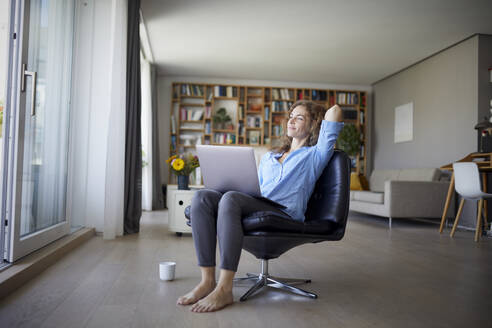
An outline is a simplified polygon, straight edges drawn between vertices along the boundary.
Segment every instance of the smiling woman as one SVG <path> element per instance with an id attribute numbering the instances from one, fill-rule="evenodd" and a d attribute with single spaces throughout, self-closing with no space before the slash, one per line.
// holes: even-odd
<path id="1" fill-rule="evenodd" d="M 192 290 L 178 299 L 177 303 L 181 305 L 193 304 L 190 309 L 195 312 L 207 312 L 219 310 L 233 302 L 232 288 L 233 278 L 238 267 L 243 241 L 242 217 L 257 211 L 269 211 L 275 213 L 283 220 L 304 221 L 308 200 L 312 193 L 316 182 L 332 156 L 338 134 L 343 126 L 340 107 L 336 105 L 327 110 L 314 102 L 302 100 L 293 104 L 289 111 L 288 129 L 283 146 L 279 150 L 266 153 L 262 158 L 259 166 L 258 173 L 261 195 L 283 206 L 279 207 L 241 192 L 229 191 L 223 193 L 210 189 L 200 189 L 194 195 L 191 205 L 191 221 L 195 247 L 202 278 L 201 282 Z M 218 238 L 221 262 L 219 281 L 215 283 L 216 244 Z"/>
<path id="2" fill-rule="evenodd" d="M 339 106 L 335 105 L 327 111 L 323 106 L 314 102 L 306 100 L 299 100 L 291 106 L 287 114 L 288 120 L 282 123 L 287 127 L 283 129 L 288 132 L 282 137 L 280 146 L 271 147 L 271 150 L 276 153 L 288 153 L 298 148 L 302 145 L 307 146 L 314 146 L 317 142 L 322 120 L 330 118 L 336 121 L 341 121 L 342 117 L 342 112 Z M 328 117 L 328 112 L 331 115 Z"/>

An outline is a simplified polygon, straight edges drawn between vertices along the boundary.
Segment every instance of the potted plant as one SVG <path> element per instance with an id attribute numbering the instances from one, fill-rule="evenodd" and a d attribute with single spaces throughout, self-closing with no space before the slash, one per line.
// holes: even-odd
<path id="1" fill-rule="evenodd" d="M 345 125 L 339 135 L 337 143 L 338 147 L 345 152 L 351 157 L 351 167 L 357 167 L 356 157 L 360 150 L 361 144 L 361 135 L 359 131 L 355 125 L 350 123 Z M 350 190 L 368 190 L 368 184 L 366 179 L 363 175 L 358 172 L 352 172 L 350 179 Z"/>
<path id="2" fill-rule="evenodd" d="M 199 166 L 199 162 L 198 157 L 190 153 L 185 154 L 177 155 L 170 156 L 165 162 L 170 165 L 170 168 L 173 173 L 177 175 L 178 179 L 178 190 L 189 190 L 189 175 Z"/>
<path id="3" fill-rule="evenodd" d="M 231 117 L 227 114 L 226 108 L 222 107 L 217 110 L 217 111 L 213 116 L 213 120 L 214 124 L 217 129 L 224 129 L 226 124 L 231 121 Z"/>
<path id="4" fill-rule="evenodd" d="M 348 123 L 350 124 L 345 124 L 344 128 L 340 132 L 337 143 L 339 148 L 345 152 L 352 158 L 356 156 L 359 153 L 361 145 L 361 134 L 357 128 L 354 124 Z"/>

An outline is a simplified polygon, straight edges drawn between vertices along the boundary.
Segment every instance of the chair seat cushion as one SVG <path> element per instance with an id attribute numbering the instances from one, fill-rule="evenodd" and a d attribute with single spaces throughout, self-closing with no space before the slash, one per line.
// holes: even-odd
<path id="1" fill-rule="evenodd" d="M 242 219 L 244 234 L 257 231 L 272 232 L 286 232 L 290 233 L 313 234 L 317 235 L 331 233 L 337 229 L 337 223 L 327 220 L 316 220 L 305 222 L 296 221 L 290 218 L 280 216 L 276 213 L 268 211 L 259 211 L 245 217 Z"/>

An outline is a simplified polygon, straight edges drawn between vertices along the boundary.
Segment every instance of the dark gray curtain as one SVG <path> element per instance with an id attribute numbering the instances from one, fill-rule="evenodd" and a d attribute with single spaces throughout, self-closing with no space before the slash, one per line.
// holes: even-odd
<path id="1" fill-rule="evenodd" d="M 125 180 L 124 193 L 125 197 L 124 204 L 124 234 L 139 233 L 140 220 L 142 212 L 142 165 L 141 142 L 141 83 L 140 60 L 139 16 L 140 0 L 128 0 L 128 7 L 127 55 L 126 105 L 126 130 L 125 153 Z"/>
<path id="2" fill-rule="evenodd" d="M 159 147 L 159 131 L 158 116 L 157 93 L 157 72 L 155 65 L 151 64 L 151 89 L 152 101 L 151 105 L 152 125 L 152 191 L 152 210 L 160 209 L 164 209 L 164 199 L 161 184 L 160 167 L 161 167 Z"/>

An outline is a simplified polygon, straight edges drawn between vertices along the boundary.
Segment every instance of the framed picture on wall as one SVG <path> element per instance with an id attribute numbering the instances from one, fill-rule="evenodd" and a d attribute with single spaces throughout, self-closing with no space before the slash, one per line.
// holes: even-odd
<path id="1" fill-rule="evenodd" d="M 398 106 L 395 109 L 394 139 L 394 143 L 398 143 L 412 141 L 413 139 L 413 102 L 411 102 L 406 104 Z"/>

